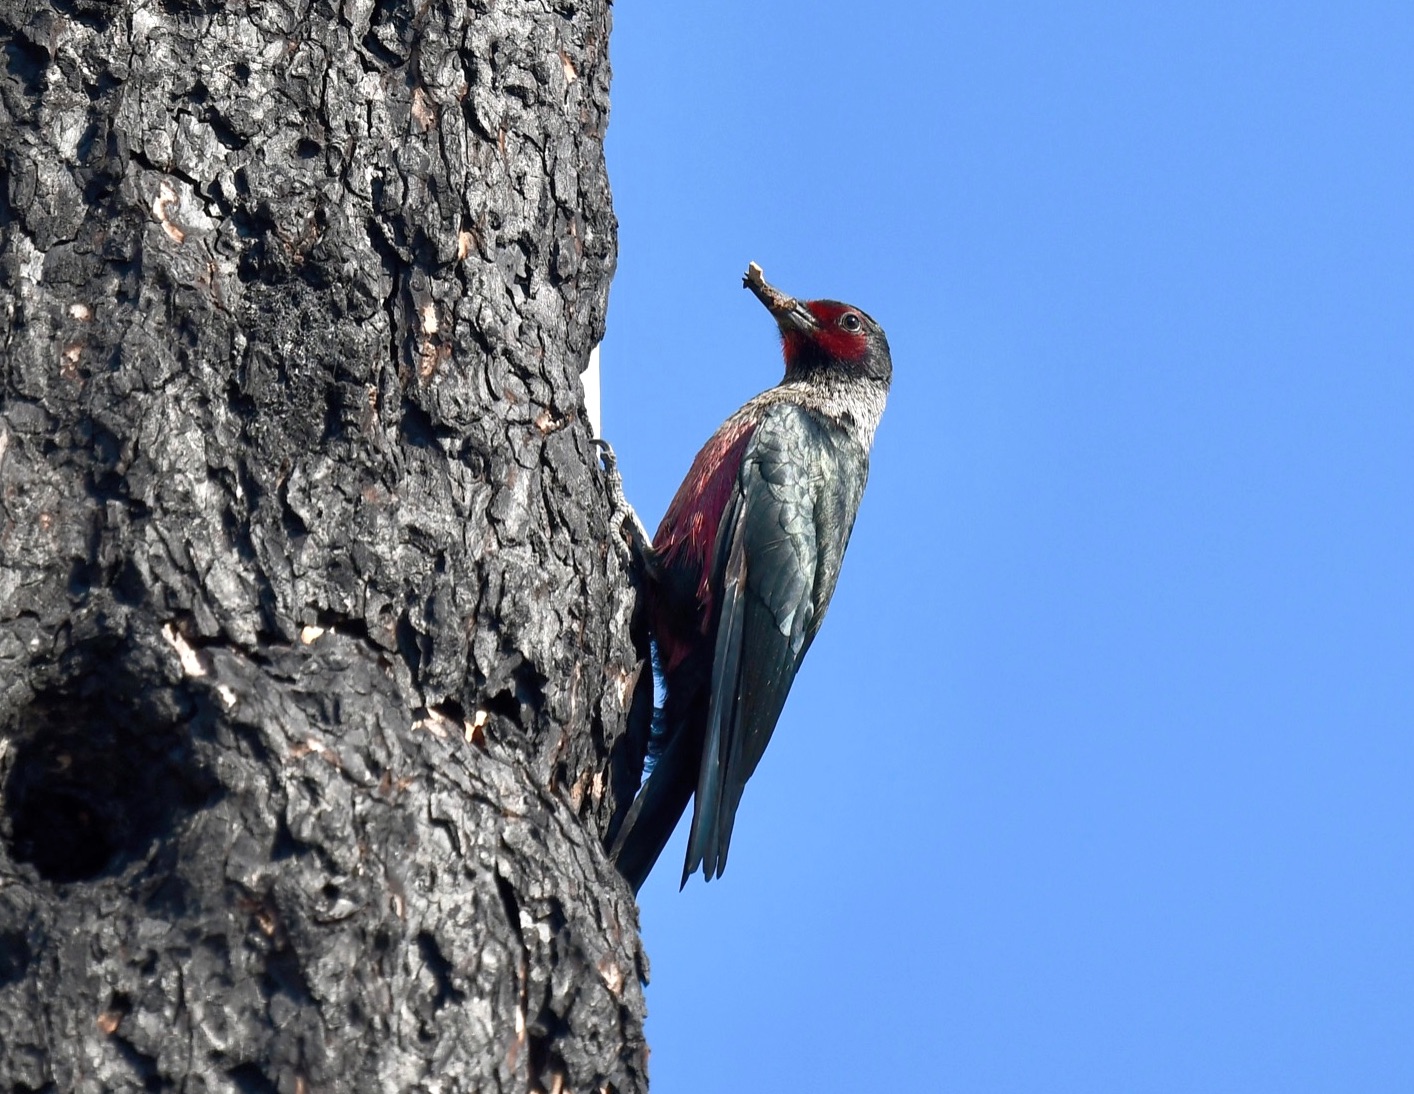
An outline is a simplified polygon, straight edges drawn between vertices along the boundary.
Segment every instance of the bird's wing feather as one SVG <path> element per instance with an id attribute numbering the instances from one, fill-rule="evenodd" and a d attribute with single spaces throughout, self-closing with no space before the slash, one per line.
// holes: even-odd
<path id="1" fill-rule="evenodd" d="M 708 880 L 724 869 L 736 810 L 745 784 L 765 751 L 801 662 L 831 593 L 860 492 L 832 473 L 837 445 L 814 418 L 799 407 L 776 407 L 757 429 L 746 451 L 733 493 L 726 506 L 715 545 L 714 584 L 722 593 L 710 692 L 710 706 L 684 879 L 700 864 Z M 832 518 L 821 523 L 827 508 Z"/>

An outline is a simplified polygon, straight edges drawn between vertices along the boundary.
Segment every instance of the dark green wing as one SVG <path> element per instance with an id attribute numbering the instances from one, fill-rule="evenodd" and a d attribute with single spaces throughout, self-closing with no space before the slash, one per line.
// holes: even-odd
<path id="1" fill-rule="evenodd" d="M 706 879 L 720 875 L 725 865 L 735 815 L 745 785 L 767 746 L 802 660 L 817 631 L 832 594 L 868 470 L 854 442 L 798 405 L 778 404 L 770 409 L 752 437 L 716 537 L 712 583 L 720 604 L 708 719 L 683 881 L 701 864 Z M 845 446 L 853 446 L 852 459 L 844 459 Z"/>

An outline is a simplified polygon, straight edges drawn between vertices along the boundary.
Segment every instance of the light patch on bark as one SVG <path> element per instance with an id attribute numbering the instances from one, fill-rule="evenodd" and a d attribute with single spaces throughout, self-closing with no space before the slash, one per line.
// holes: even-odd
<path id="1" fill-rule="evenodd" d="M 193 677 L 201 677 L 207 675 L 207 671 L 199 655 L 170 622 L 164 624 L 161 629 L 161 635 L 177 654 L 180 666 L 185 675 Z"/>

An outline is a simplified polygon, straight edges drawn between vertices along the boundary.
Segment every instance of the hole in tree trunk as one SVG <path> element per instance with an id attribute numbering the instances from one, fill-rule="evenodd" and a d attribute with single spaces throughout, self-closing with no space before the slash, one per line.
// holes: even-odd
<path id="1" fill-rule="evenodd" d="M 41 694 L 0 732 L 9 741 L 9 765 L 1 797 L 5 848 L 12 860 L 30 864 L 44 879 L 61 883 L 78 882 L 117 872 L 140 858 L 182 818 L 210 801 L 216 792 L 215 780 L 197 763 L 181 708 L 185 703 L 170 690 L 128 676 L 110 650 L 65 684 Z"/>

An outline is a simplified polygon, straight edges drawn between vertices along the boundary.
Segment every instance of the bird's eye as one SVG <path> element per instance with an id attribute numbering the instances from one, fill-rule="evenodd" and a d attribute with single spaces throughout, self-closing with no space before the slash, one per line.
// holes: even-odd
<path id="1" fill-rule="evenodd" d="M 852 312 L 848 312 L 840 317 L 839 322 L 840 327 L 849 332 L 857 332 L 861 329 L 862 324 L 859 316 Z"/>

